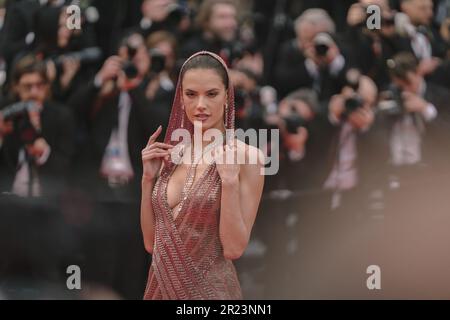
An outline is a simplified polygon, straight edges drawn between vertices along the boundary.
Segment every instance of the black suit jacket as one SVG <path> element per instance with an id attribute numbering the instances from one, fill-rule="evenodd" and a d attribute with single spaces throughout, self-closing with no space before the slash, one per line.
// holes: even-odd
<path id="1" fill-rule="evenodd" d="M 102 196 L 106 196 L 109 192 L 104 180 L 99 177 L 101 162 L 112 131 L 118 125 L 118 112 L 119 92 L 115 91 L 107 97 L 99 97 L 99 90 L 92 81 L 81 88 L 70 99 L 69 104 L 77 114 L 78 122 L 78 135 L 83 138 L 79 140 L 79 151 L 76 157 L 76 166 L 75 171 L 77 179 L 81 179 L 91 187 L 95 187 Z M 162 125 L 164 130 L 158 139 L 163 140 L 169 116 L 170 108 L 166 100 L 157 100 L 150 102 L 145 96 L 143 88 L 139 87 L 129 92 L 132 102 L 128 125 L 128 139 L 129 155 L 135 176 L 130 187 L 135 191 L 135 195 L 139 196 L 138 192 L 142 170 L 141 151 L 145 147 L 150 135 L 155 132 L 158 126 Z"/>
<path id="2" fill-rule="evenodd" d="M 281 99 L 291 92 L 304 87 L 313 88 L 314 80 L 308 72 L 305 65 L 305 58 L 294 40 L 290 40 L 282 45 L 275 65 L 274 78 L 274 85 Z M 332 75 L 326 70 L 322 75 L 319 96 L 320 100 L 327 100 L 333 95 L 339 93 L 342 88 L 343 83 L 342 80 L 348 68 L 345 66 L 336 76 Z"/>

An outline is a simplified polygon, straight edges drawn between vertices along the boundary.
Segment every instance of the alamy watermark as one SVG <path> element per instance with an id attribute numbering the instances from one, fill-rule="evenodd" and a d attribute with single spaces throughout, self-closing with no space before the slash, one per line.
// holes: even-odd
<path id="1" fill-rule="evenodd" d="M 367 29 L 372 30 L 380 30 L 381 28 L 381 10 L 380 6 L 376 5 L 369 5 L 366 10 L 366 13 L 369 15 L 366 22 Z"/>
<path id="2" fill-rule="evenodd" d="M 66 8 L 67 19 L 66 22 L 66 27 L 70 30 L 80 30 L 81 28 L 81 8 L 77 5 L 71 5 Z"/>
<path id="3" fill-rule="evenodd" d="M 69 30 L 81 30 L 81 8 L 77 5 L 71 5 L 66 8 L 67 20 L 66 25 Z M 370 5 L 366 8 L 366 12 L 368 15 L 366 25 L 369 30 L 381 30 L 381 10 L 380 6 L 376 5 Z"/>
<path id="4" fill-rule="evenodd" d="M 66 285 L 69 290 L 81 290 L 81 269 L 79 266 L 75 265 L 71 265 L 67 267 L 66 272 L 69 275 L 66 281 Z"/>
<path id="5" fill-rule="evenodd" d="M 175 129 L 170 138 L 172 142 L 179 142 L 171 152 L 171 162 L 176 164 L 209 163 L 215 162 L 217 164 L 262 164 L 263 166 L 260 171 L 260 175 L 274 175 L 278 173 L 279 167 L 279 144 L 280 138 L 279 129 L 249 129 L 244 131 L 243 129 L 227 129 L 225 135 L 218 129 L 213 128 L 203 131 L 201 122 L 196 121 L 194 124 L 194 136 L 192 137 L 189 130 L 182 128 Z M 237 148 L 235 139 L 245 142 L 249 145 L 256 148 L 254 152 L 237 152 Z M 224 142 L 229 148 L 228 150 L 233 152 L 222 152 Z M 210 142 L 205 148 L 203 142 Z M 191 153 L 184 152 L 190 147 Z"/>
<path id="6" fill-rule="evenodd" d="M 377 265 L 369 265 L 371 266 L 367 267 L 366 273 L 371 275 L 367 278 L 366 285 L 369 290 L 381 290 L 381 268 Z"/>

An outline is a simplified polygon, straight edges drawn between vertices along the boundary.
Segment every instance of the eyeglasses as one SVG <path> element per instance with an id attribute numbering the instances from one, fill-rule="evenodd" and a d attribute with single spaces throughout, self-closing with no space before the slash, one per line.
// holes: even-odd
<path id="1" fill-rule="evenodd" d="M 44 81 L 39 81 L 41 82 L 29 83 L 23 83 L 19 84 L 19 87 L 26 91 L 31 91 L 33 87 L 36 87 L 36 89 L 40 89 L 44 88 L 44 87 L 47 83 Z"/>

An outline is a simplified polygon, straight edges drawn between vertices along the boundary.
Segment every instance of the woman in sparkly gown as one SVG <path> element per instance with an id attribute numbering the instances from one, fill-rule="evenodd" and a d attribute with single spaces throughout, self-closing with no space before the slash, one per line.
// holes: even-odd
<path id="1" fill-rule="evenodd" d="M 221 58 L 212 53 L 203 51 L 195 54 L 186 61 L 181 70 L 178 84 L 164 143 L 155 142 L 161 132 L 161 126 L 150 138 L 147 146 L 142 152 L 143 169 L 142 186 L 141 223 L 145 247 L 152 257 L 144 299 L 242 299 L 242 294 L 238 278 L 232 261 L 242 255 L 248 243 L 252 227 L 256 217 L 264 183 L 263 168 L 264 158 L 260 150 L 234 138 L 234 95 L 227 68 Z M 190 134 L 188 139 L 173 141 L 173 133 L 181 128 Z M 202 138 L 205 132 L 213 130 L 220 133 L 212 139 Z M 234 162 L 223 161 L 232 154 L 236 157 Z M 200 139 L 193 133 L 198 131 L 201 132 Z M 245 162 L 237 161 L 241 156 L 245 158 Z M 179 154 L 178 161 L 173 160 Z"/>

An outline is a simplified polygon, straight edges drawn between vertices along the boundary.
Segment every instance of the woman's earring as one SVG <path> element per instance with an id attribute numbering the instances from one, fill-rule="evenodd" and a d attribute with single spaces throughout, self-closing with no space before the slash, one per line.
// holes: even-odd
<path id="1" fill-rule="evenodd" d="M 184 106 L 182 106 L 182 115 L 181 124 L 181 128 L 184 128 L 184 121 L 185 115 Z"/>
<path id="2" fill-rule="evenodd" d="M 225 104 L 224 120 L 224 125 L 226 128 L 227 123 L 228 107 L 228 103 Z"/>

